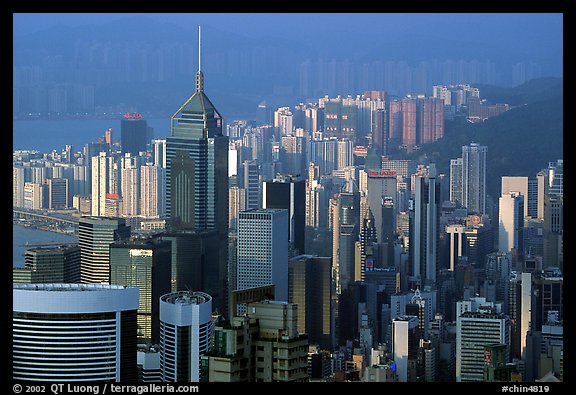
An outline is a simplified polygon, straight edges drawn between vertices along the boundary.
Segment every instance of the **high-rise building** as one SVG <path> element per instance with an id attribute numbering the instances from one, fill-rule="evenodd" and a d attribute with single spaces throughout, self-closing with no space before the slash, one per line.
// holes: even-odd
<path id="1" fill-rule="evenodd" d="M 463 199 L 462 192 L 463 194 L 462 186 L 463 178 L 462 173 L 463 169 L 462 164 L 463 166 L 462 158 L 450 159 L 450 188 L 449 186 L 450 193 L 449 197 L 450 201 L 458 206 L 462 205 Z"/>
<path id="2" fill-rule="evenodd" d="M 397 373 L 399 382 L 409 382 L 416 381 L 416 365 L 417 361 L 419 344 L 418 339 L 418 317 L 412 316 L 404 315 L 393 319 L 392 324 L 392 349 L 393 359 L 396 364 Z"/>
<path id="3" fill-rule="evenodd" d="M 397 194 L 397 172 L 390 170 L 386 170 L 378 171 L 368 170 L 367 195 L 368 204 L 375 220 L 376 236 L 379 243 L 383 243 L 392 241 L 387 237 L 396 230 L 395 212 L 392 218 L 392 223 L 388 223 L 383 216 L 387 208 L 391 205 L 394 211 Z"/>
<path id="4" fill-rule="evenodd" d="M 484 346 L 499 344 L 505 345 L 505 359 L 509 360 L 510 348 L 510 318 L 501 312 L 501 305 L 487 302 L 485 298 L 478 297 L 465 301 L 457 302 L 456 312 L 457 316 L 456 360 L 456 382 L 483 381 L 484 377 Z"/>
<path id="5" fill-rule="evenodd" d="M 512 191 L 502 195 L 499 199 L 499 219 L 498 242 L 498 250 L 504 252 L 509 252 L 513 249 L 519 254 L 523 254 L 523 245 L 524 211 L 525 202 L 524 197 L 521 193 Z"/>
<path id="6" fill-rule="evenodd" d="M 79 218 L 79 245 L 81 253 L 80 278 L 80 283 L 110 283 L 110 244 L 116 241 L 124 240 L 130 237 L 131 228 L 125 224 L 125 220 L 121 218 L 114 218 L 90 216 Z"/>
<path id="7" fill-rule="evenodd" d="M 247 210 L 260 208 L 260 193 L 259 170 L 258 164 L 256 160 L 252 160 L 248 161 L 244 161 L 244 188 L 246 196 L 245 199 L 245 206 Z"/>
<path id="8" fill-rule="evenodd" d="M 480 215 L 486 214 L 486 169 L 487 163 L 486 159 L 487 151 L 487 146 L 482 146 L 477 143 L 471 143 L 470 145 L 462 147 L 462 205 L 467 208 L 469 213 L 474 213 Z"/>
<path id="9" fill-rule="evenodd" d="M 412 151 L 418 143 L 417 134 L 417 98 L 407 97 L 402 100 L 402 143 L 408 151 Z"/>
<path id="10" fill-rule="evenodd" d="M 201 230 L 217 230 L 219 246 L 228 246 L 228 137 L 223 134 L 223 118 L 204 92 L 204 76 L 201 70 L 200 53 L 199 47 L 199 66 L 196 75 L 196 91 L 171 117 L 171 131 L 166 143 L 166 214 L 177 227 Z M 219 248 L 219 258 L 210 264 L 217 269 L 216 284 L 208 284 L 209 288 L 227 290 L 227 247 Z M 223 296 L 210 294 L 217 309 L 225 309 L 226 300 Z"/>
<path id="11" fill-rule="evenodd" d="M 114 191 L 113 192 L 111 176 L 113 169 L 113 158 L 105 152 L 100 152 L 98 155 L 92 158 L 91 176 L 92 181 L 91 194 L 92 210 L 91 215 L 96 216 L 105 216 L 106 198 L 106 194 L 111 193 L 119 193 Z"/>
<path id="12" fill-rule="evenodd" d="M 146 120 L 138 118 L 121 119 L 121 148 L 123 154 L 128 153 L 132 154 L 134 156 L 138 156 L 140 152 L 146 152 L 146 146 L 150 141 L 147 139 L 148 135 L 148 128 Z"/>
<path id="13" fill-rule="evenodd" d="M 80 248 L 74 244 L 66 245 L 64 244 L 56 247 L 46 247 L 30 248 L 25 251 L 24 264 L 24 268 L 13 268 L 14 272 L 14 282 L 22 282 L 16 280 L 18 272 L 22 273 L 28 271 L 30 274 L 30 283 L 80 283 Z"/>
<path id="14" fill-rule="evenodd" d="M 212 318 L 212 297 L 204 292 L 180 291 L 160 296 L 160 346 L 161 350 L 160 365 L 163 382 L 198 382 L 202 379 L 200 369 L 200 359 L 203 354 L 211 351 L 214 328 L 214 322 Z"/>
<path id="15" fill-rule="evenodd" d="M 47 188 L 47 208 L 55 210 L 60 209 L 69 208 L 68 194 L 68 179 L 62 178 L 52 178 L 46 180 Z"/>
<path id="16" fill-rule="evenodd" d="M 165 206 L 165 195 L 166 191 L 165 186 L 165 168 L 160 166 L 147 164 L 140 167 L 140 195 L 139 199 L 140 205 L 140 216 L 143 218 L 164 218 L 166 213 Z"/>
<path id="17" fill-rule="evenodd" d="M 279 129 L 279 136 L 284 136 L 292 134 L 293 129 L 293 114 L 290 107 L 282 107 L 277 109 L 274 113 L 274 127 Z"/>
<path id="18" fill-rule="evenodd" d="M 557 267 L 563 270 L 563 196 L 558 194 L 552 194 L 550 193 L 544 196 L 543 252 L 543 265 L 545 268 L 550 267 Z"/>
<path id="19" fill-rule="evenodd" d="M 417 111 L 417 128 L 418 144 L 426 144 L 434 142 L 444 137 L 444 104 L 443 99 L 431 97 L 419 97 L 417 102 L 418 106 Z"/>
<path id="20" fill-rule="evenodd" d="M 309 343 L 319 344 L 322 349 L 332 350 L 335 344 L 334 323 L 334 317 L 332 311 L 332 265 L 330 257 L 321 257 L 310 255 L 300 255 L 290 259 L 288 265 L 288 302 L 298 305 L 298 332 L 308 334 Z"/>
<path id="21" fill-rule="evenodd" d="M 122 203 L 121 217 L 137 217 L 140 213 L 140 168 L 139 159 L 137 156 L 133 156 L 129 153 L 125 153 L 125 156 L 121 158 L 121 189 Z"/>
<path id="22" fill-rule="evenodd" d="M 159 342 L 159 301 L 160 297 L 170 292 L 171 258 L 171 246 L 170 242 L 157 239 L 133 239 L 125 241 L 121 241 L 110 244 L 110 283 L 139 288 L 138 327 L 138 337 L 141 342 Z"/>
<path id="23" fill-rule="evenodd" d="M 305 250 L 306 194 L 306 181 L 293 178 L 290 176 L 279 176 L 271 181 L 264 181 L 262 187 L 262 208 L 279 209 L 284 209 L 288 210 L 288 234 L 290 246 L 294 249 L 294 255 L 304 254 Z"/>
<path id="24" fill-rule="evenodd" d="M 137 381 L 136 340 L 136 317 L 138 305 L 138 288 L 115 285 L 93 284 L 13 284 L 13 343 L 12 360 L 13 380 L 56 382 L 102 381 L 113 382 L 133 382 Z"/>
<path id="25" fill-rule="evenodd" d="M 237 268 L 237 282 L 236 289 L 240 290 L 273 284 L 275 288 L 275 299 L 281 301 L 288 301 L 288 210 L 282 209 L 257 209 L 255 210 L 247 210 L 239 214 L 238 225 Z"/>
<path id="26" fill-rule="evenodd" d="M 530 185 L 530 181 L 528 177 L 522 176 L 503 176 L 502 179 L 501 191 L 501 195 L 508 194 L 511 192 L 519 192 L 524 198 L 524 207 L 523 216 L 528 218 L 529 214 L 529 206 L 533 204 L 537 207 L 537 201 L 531 202 L 529 201 L 534 198 L 534 194 L 529 194 Z M 536 197 L 537 200 L 537 194 Z"/>
<path id="27" fill-rule="evenodd" d="M 153 163 L 154 165 L 165 169 L 167 160 L 166 159 L 166 139 L 152 139 L 152 145 Z"/>
<path id="28" fill-rule="evenodd" d="M 435 285 L 438 270 L 439 252 L 438 254 L 440 231 L 440 227 L 439 223 L 441 199 L 439 182 L 436 176 L 436 169 L 434 164 L 431 164 L 427 176 L 416 177 L 415 194 L 412 206 L 410 221 L 410 240 L 409 247 L 411 266 L 411 271 L 412 281 L 421 285 Z"/>

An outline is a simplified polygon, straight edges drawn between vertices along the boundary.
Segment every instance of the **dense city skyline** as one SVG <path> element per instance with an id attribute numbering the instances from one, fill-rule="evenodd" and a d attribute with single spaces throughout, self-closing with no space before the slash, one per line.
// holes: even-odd
<path id="1" fill-rule="evenodd" d="M 563 353 L 563 147 L 562 14 L 351 14 L 349 18 L 342 14 L 14 14 L 13 113 L 14 131 L 59 125 L 62 133 L 79 134 L 78 130 L 65 130 L 65 121 L 118 123 L 46 153 L 28 149 L 22 138 L 13 149 L 13 241 L 23 242 L 18 229 L 46 230 L 78 238 L 76 242 L 24 242 L 24 266 L 13 264 L 13 380 L 66 381 L 81 379 L 111 382 L 497 382 L 504 383 L 563 382 L 566 374 Z M 167 119 L 159 132 L 146 119 Z M 304 34 L 312 22 L 317 34 Z M 81 326 L 86 336 L 72 335 Z M 397 41 L 406 34 L 416 41 Z M 47 16 L 33 28 L 28 24 Z"/>

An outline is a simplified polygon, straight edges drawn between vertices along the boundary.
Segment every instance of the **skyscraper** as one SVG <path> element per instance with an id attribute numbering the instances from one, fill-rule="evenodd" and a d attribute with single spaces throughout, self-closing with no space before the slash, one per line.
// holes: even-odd
<path id="1" fill-rule="evenodd" d="M 121 146 L 123 154 L 128 153 L 132 154 L 134 156 L 138 156 L 139 152 L 146 152 L 146 145 L 151 141 L 147 141 L 148 133 L 147 121 L 138 117 L 134 118 L 130 117 L 121 120 Z"/>
<path id="2" fill-rule="evenodd" d="M 250 160 L 248 161 L 244 161 L 243 167 L 244 177 L 244 188 L 246 196 L 245 197 L 245 206 L 247 210 L 254 209 L 258 209 L 260 205 L 259 169 L 258 164 L 256 160 Z"/>
<path id="3" fill-rule="evenodd" d="M 92 158 L 92 165 L 91 172 L 92 186 L 91 190 L 92 196 L 91 203 L 92 201 L 92 210 L 91 214 L 94 216 L 105 216 L 106 194 L 111 193 L 118 193 L 112 191 L 110 175 L 113 170 L 113 158 L 109 156 L 106 152 L 100 152 L 98 155 Z"/>
<path id="4" fill-rule="evenodd" d="M 469 213 L 473 213 L 481 215 L 486 213 L 486 163 L 487 147 L 482 146 L 477 143 L 471 143 L 470 145 L 462 147 L 462 205 L 467 208 Z"/>
<path id="5" fill-rule="evenodd" d="M 211 284 L 215 288 L 226 289 L 227 267 L 227 253 L 228 223 L 228 137 L 223 134 L 223 118 L 204 92 L 204 76 L 201 70 L 200 31 L 199 27 L 199 64 L 196 76 L 196 91 L 174 114 L 171 119 L 171 132 L 166 142 L 166 207 L 167 215 L 178 227 L 201 230 L 217 230 L 220 249 L 219 260 L 209 263 L 218 268 L 218 284 Z M 226 300 L 212 294 L 216 308 L 225 310 Z"/>
<path id="6" fill-rule="evenodd" d="M 392 345 L 393 359 L 397 366 L 398 381 L 402 382 L 415 381 L 417 356 L 419 343 L 418 342 L 418 317 L 412 316 L 404 315 L 393 319 L 392 324 Z"/>
<path id="7" fill-rule="evenodd" d="M 20 380 L 62 382 L 84 381 L 133 382 L 137 381 L 136 344 L 136 313 L 138 306 L 138 288 L 115 285 L 93 284 L 13 284 L 13 379 Z"/>
<path id="8" fill-rule="evenodd" d="M 27 249 L 25 252 L 25 261 L 24 268 L 14 268 L 13 271 L 30 271 L 30 283 L 79 283 L 80 279 L 80 248 L 76 245 L 63 245 L 55 247 L 44 247 Z"/>
<path id="9" fill-rule="evenodd" d="M 240 290 L 273 284 L 275 288 L 275 299 L 281 301 L 288 301 L 288 211 L 283 209 L 257 209 L 244 211 L 239 214 L 238 227 L 237 266 L 237 284 L 236 289 Z"/>
<path id="10" fill-rule="evenodd" d="M 439 259 L 438 249 L 439 245 L 439 223 L 441 199 L 439 182 L 436 176 L 436 169 L 434 164 L 431 164 L 427 176 L 416 177 L 416 185 L 415 195 L 410 216 L 410 242 L 409 246 L 411 265 L 411 273 L 413 280 L 422 286 L 426 284 L 431 285 L 435 285 L 437 273 L 439 268 L 437 264 Z"/>
<path id="11" fill-rule="evenodd" d="M 457 318 L 456 363 L 456 382 L 473 381 L 483 381 L 484 373 L 484 346 L 500 344 L 505 345 L 505 359 L 508 360 L 510 352 L 510 322 L 509 317 L 501 312 L 501 305 L 488 302 L 483 298 L 477 297 L 467 301 L 457 302 L 456 310 Z"/>
<path id="12" fill-rule="evenodd" d="M 510 192 L 508 193 L 503 193 L 499 200 L 499 220 L 498 243 L 498 250 L 504 252 L 510 252 L 513 248 L 518 254 L 523 254 L 523 239 L 524 217 L 524 207 L 525 203 L 524 196 L 518 192 Z"/>
<path id="13" fill-rule="evenodd" d="M 319 344 L 322 349 L 333 350 L 335 340 L 334 325 L 334 316 L 332 312 L 332 266 L 330 257 L 321 257 L 309 255 L 301 255 L 290 259 L 288 268 L 289 272 L 288 297 L 288 302 L 298 305 L 298 333 L 307 333 L 310 343 Z"/>
<path id="14" fill-rule="evenodd" d="M 181 291 L 163 295 L 160 299 L 160 344 L 161 348 L 160 363 L 163 382 L 197 382 L 201 380 L 200 367 L 200 356 L 212 350 L 212 338 L 214 330 L 214 323 L 212 319 L 212 299 L 210 295 L 202 292 Z"/>
<path id="15" fill-rule="evenodd" d="M 139 288 L 138 327 L 138 336 L 139 340 L 157 343 L 159 339 L 159 300 L 161 296 L 171 292 L 170 285 L 171 263 L 171 246 L 170 242 L 157 239 L 134 239 L 125 241 L 120 241 L 110 244 L 110 283 Z"/>
<path id="16" fill-rule="evenodd" d="M 110 269 L 109 250 L 110 244 L 116 241 L 128 239 L 130 235 L 131 228 L 125 225 L 125 220 L 121 218 L 114 218 L 89 216 L 79 218 L 79 243 L 81 255 L 80 274 L 80 283 L 110 283 Z"/>
<path id="17" fill-rule="evenodd" d="M 262 206 L 265 210 L 266 208 L 277 209 L 284 209 L 288 210 L 288 216 L 289 220 L 288 227 L 289 234 L 288 235 L 291 245 L 295 250 L 295 255 L 304 254 L 305 250 L 306 192 L 306 181 L 294 179 L 289 176 L 286 177 L 280 176 L 271 181 L 264 181 L 262 187 L 263 191 Z"/>

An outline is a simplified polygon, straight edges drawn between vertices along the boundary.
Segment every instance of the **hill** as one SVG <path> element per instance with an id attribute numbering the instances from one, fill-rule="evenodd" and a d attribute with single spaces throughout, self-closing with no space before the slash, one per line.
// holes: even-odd
<path id="1" fill-rule="evenodd" d="M 515 88 L 493 88 L 480 91 L 480 97 L 497 102 L 517 103 L 515 107 L 503 114 L 489 119 L 482 123 L 472 124 L 461 117 L 451 121 L 446 121 L 444 138 L 432 144 L 423 145 L 422 149 L 407 157 L 425 162 L 434 162 L 441 173 L 449 175 L 450 159 L 461 157 L 461 147 L 474 142 L 488 147 L 487 160 L 487 193 L 496 200 L 500 195 L 502 176 L 524 176 L 533 177 L 550 162 L 563 158 L 563 98 L 562 79 L 553 78 L 530 81 Z"/>

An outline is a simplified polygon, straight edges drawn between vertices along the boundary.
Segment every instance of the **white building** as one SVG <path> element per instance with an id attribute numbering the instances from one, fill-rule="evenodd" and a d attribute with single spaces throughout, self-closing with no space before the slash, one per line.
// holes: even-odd
<path id="1" fill-rule="evenodd" d="M 126 287 L 118 285 L 96 284 L 13 284 L 13 364 L 13 379 L 20 380 L 61 382 L 84 381 L 133 381 L 137 379 L 136 361 L 127 364 L 126 355 L 136 355 L 136 317 L 139 300 L 139 291 L 137 287 Z"/>
<path id="2" fill-rule="evenodd" d="M 212 297 L 206 293 L 185 291 L 166 294 L 160 298 L 160 366 L 163 382 L 200 382 L 200 356 L 212 350 L 214 327 L 214 322 L 212 318 Z"/>
<path id="3" fill-rule="evenodd" d="M 510 321 L 507 315 L 501 314 L 501 305 L 488 302 L 483 298 L 478 297 L 465 301 L 457 302 L 456 364 L 456 382 L 484 381 L 484 346 L 498 344 L 506 344 L 506 360 L 510 353 Z"/>
<path id="4" fill-rule="evenodd" d="M 524 222 L 524 196 L 518 192 L 510 192 L 502 195 L 499 199 L 499 218 L 498 241 L 498 250 L 502 252 L 509 252 L 513 249 L 522 252 L 522 242 Z"/>
<path id="5" fill-rule="evenodd" d="M 396 373 L 397 373 L 399 382 L 407 382 L 411 376 L 409 373 L 410 369 L 410 365 L 409 361 L 416 361 L 417 356 L 418 342 L 417 330 L 418 326 L 418 318 L 414 316 L 400 316 L 392 320 L 392 343 L 393 359 L 397 367 Z"/>
<path id="6" fill-rule="evenodd" d="M 288 210 L 282 209 L 255 209 L 239 213 L 238 222 L 237 269 L 237 290 L 245 289 L 273 284 L 275 288 L 275 299 L 279 301 L 288 301 Z"/>

